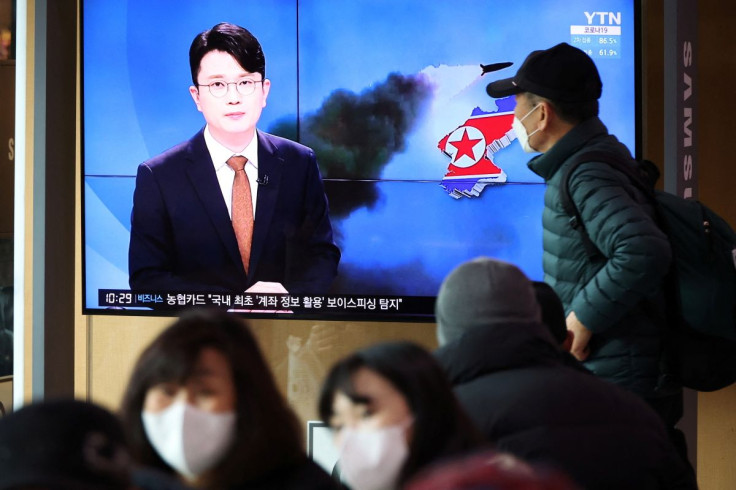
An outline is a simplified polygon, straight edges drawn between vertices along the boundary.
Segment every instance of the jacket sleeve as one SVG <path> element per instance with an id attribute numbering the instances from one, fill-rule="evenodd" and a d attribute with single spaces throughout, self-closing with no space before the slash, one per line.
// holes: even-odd
<path id="1" fill-rule="evenodd" d="M 571 309 L 588 329 L 595 333 L 604 331 L 623 317 L 643 299 L 659 290 L 671 260 L 671 249 L 667 237 L 659 228 L 653 218 L 653 208 L 646 198 L 628 179 L 625 175 L 604 163 L 582 164 L 574 173 L 570 181 L 571 196 L 581 215 L 585 227 L 592 241 L 605 258 L 602 266 L 584 285 L 572 299 Z"/>
<path id="2" fill-rule="evenodd" d="M 156 176 L 150 167 L 144 163 L 138 167 L 131 217 L 131 229 L 129 249 L 129 284 L 132 291 L 163 292 L 190 291 L 225 292 L 225 288 L 217 287 L 186 279 L 175 273 L 175 248 L 172 226 Z"/>
<path id="3" fill-rule="evenodd" d="M 327 292 L 336 274 L 341 252 L 334 242 L 332 225 L 330 220 L 328 202 L 314 152 L 309 149 L 308 156 L 308 162 L 304 185 L 303 215 L 296 238 L 294 247 L 290 247 L 288 255 L 287 289 L 293 293 L 315 294 Z"/>

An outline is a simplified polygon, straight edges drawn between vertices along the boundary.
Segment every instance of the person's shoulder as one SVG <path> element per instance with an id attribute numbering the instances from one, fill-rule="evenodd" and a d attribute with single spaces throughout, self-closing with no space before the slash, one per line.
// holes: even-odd
<path id="1" fill-rule="evenodd" d="M 165 167 L 169 165 L 173 165 L 192 153 L 193 147 L 199 144 L 203 145 L 206 150 L 206 145 L 201 131 L 189 139 L 184 141 L 183 141 L 168 149 L 154 156 L 141 164 L 153 170 L 154 169 Z"/>
<path id="2" fill-rule="evenodd" d="M 584 371 L 575 368 L 571 366 L 564 366 L 565 375 L 569 380 L 573 380 L 578 392 L 590 406 L 597 406 L 600 411 L 608 414 L 610 419 L 614 419 L 621 424 L 647 427 L 653 431 L 664 430 L 659 417 L 642 398 L 622 387 Z"/>
<path id="3" fill-rule="evenodd" d="M 595 158 L 593 154 L 607 154 L 614 158 L 624 166 L 633 160 L 631 153 L 627 147 L 617 139 L 614 135 L 607 134 L 591 140 L 566 158 L 565 164 L 566 166 L 571 164 L 587 154 L 591 157 L 584 159 L 579 165 L 573 175 L 587 174 L 602 175 L 606 176 L 613 175 L 622 175 L 620 170 L 616 169 L 613 165 Z"/>
<path id="4" fill-rule="evenodd" d="M 288 480 L 289 484 L 295 485 L 283 488 L 294 488 L 318 490 L 330 490 L 337 489 L 338 485 L 328 473 L 317 464 L 310 459 L 306 459 L 303 463 L 296 465 L 291 468 L 291 474 Z"/>
<path id="5" fill-rule="evenodd" d="M 131 479 L 136 489 L 145 490 L 187 490 L 192 488 L 183 484 L 176 478 L 159 470 L 148 467 L 140 467 L 133 470 L 131 474 Z"/>
<path id="6" fill-rule="evenodd" d="M 287 467 L 283 467 L 273 471 L 256 481 L 248 482 L 247 488 L 251 490 L 263 490 L 272 489 L 289 490 L 293 489 L 318 490 L 335 490 L 339 488 L 337 482 L 325 471 L 318 465 L 311 460 L 305 457 L 304 459 L 294 464 Z"/>
<path id="7" fill-rule="evenodd" d="M 314 153 L 312 149 L 307 146 L 287 138 L 260 131 L 259 132 L 261 139 L 261 143 L 269 144 L 279 151 L 289 153 L 307 154 L 310 155 Z"/>

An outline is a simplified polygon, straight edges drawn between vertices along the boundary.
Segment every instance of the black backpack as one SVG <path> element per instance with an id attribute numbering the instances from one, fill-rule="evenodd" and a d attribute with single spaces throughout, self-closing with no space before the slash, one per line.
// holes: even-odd
<path id="1" fill-rule="evenodd" d="M 679 197 L 653 188 L 660 174 L 655 165 L 648 161 L 642 161 L 633 166 L 614 153 L 592 151 L 577 155 L 566 169 L 560 184 L 560 199 L 572 225 L 580 234 L 587 254 L 591 260 L 602 255 L 587 234 L 581 217 L 570 195 L 569 182 L 571 175 L 580 164 L 587 162 L 601 162 L 610 165 L 627 176 L 631 182 L 647 195 L 655 208 L 657 224 L 668 237 L 672 248 L 673 260 L 664 285 L 667 304 L 668 326 L 664 343 L 662 363 L 663 374 L 676 383 L 700 391 L 715 391 L 736 382 L 736 234 L 726 221 L 700 202 Z"/>

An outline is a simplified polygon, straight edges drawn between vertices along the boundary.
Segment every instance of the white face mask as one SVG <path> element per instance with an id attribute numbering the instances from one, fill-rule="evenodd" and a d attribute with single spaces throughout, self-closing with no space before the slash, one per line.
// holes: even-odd
<path id="1" fill-rule="evenodd" d="M 533 135 L 539 131 L 539 128 L 534 131 L 529 135 L 521 122 L 525 119 L 541 105 L 538 104 L 530 110 L 521 120 L 516 117 L 515 116 L 512 123 L 512 127 L 524 151 L 528 153 L 536 152 L 536 150 L 530 146 L 529 142 L 529 138 Z"/>
<path id="2" fill-rule="evenodd" d="M 408 456 L 409 452 L 405 434 L 407 423 L 375 430 L 356 430 L 347 428 L 343 430 L 344 436 L 340 449 L 339 463 L 344 479 L 353 490 L 386 490 L 396 488 L 400 472 Z"/>
<path id="3" fill-rule="evenodd" d="M 189 479 L 193 479 L 215 466 L 225 454 L 234 441 L 236 417 L 235 412 L 214 413 L 200 410 L 182 401 L 177 401 L 163 411 L 155 413 L 142 412 L 142 419 L 145 432 L 152 445 L 162 459 L 179 473 Z"/>

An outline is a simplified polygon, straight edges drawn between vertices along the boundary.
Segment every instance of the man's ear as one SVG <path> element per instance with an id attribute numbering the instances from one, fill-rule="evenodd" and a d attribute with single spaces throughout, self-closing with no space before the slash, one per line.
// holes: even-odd
<path id="1" fill-rule="evenodd" d="M 200 95 L 197 87 L 193 86 L 190 86 L 189 89 L 190 94 L 198 110 L 201 112 L 201 109 L 199 99 Z"/>
<path id="2" fill-rule="evenodd" d="M 265 107 L 267 103 L 267 98 L 270 91 L 271 83 L 270 79 L 264 79 L 262 84 L 263 96 L 263 100 L 262 107 Z"/>
<path id="3" fill-rule="evenodd" d="M 551 121 L 551 117 L 553 117 L 553 111 L 549 102 L 545 101 L 542 101 L 539 103 L 540 107 L 540 122 L 538 128 L 542 131 L 548 128 Z"/>

